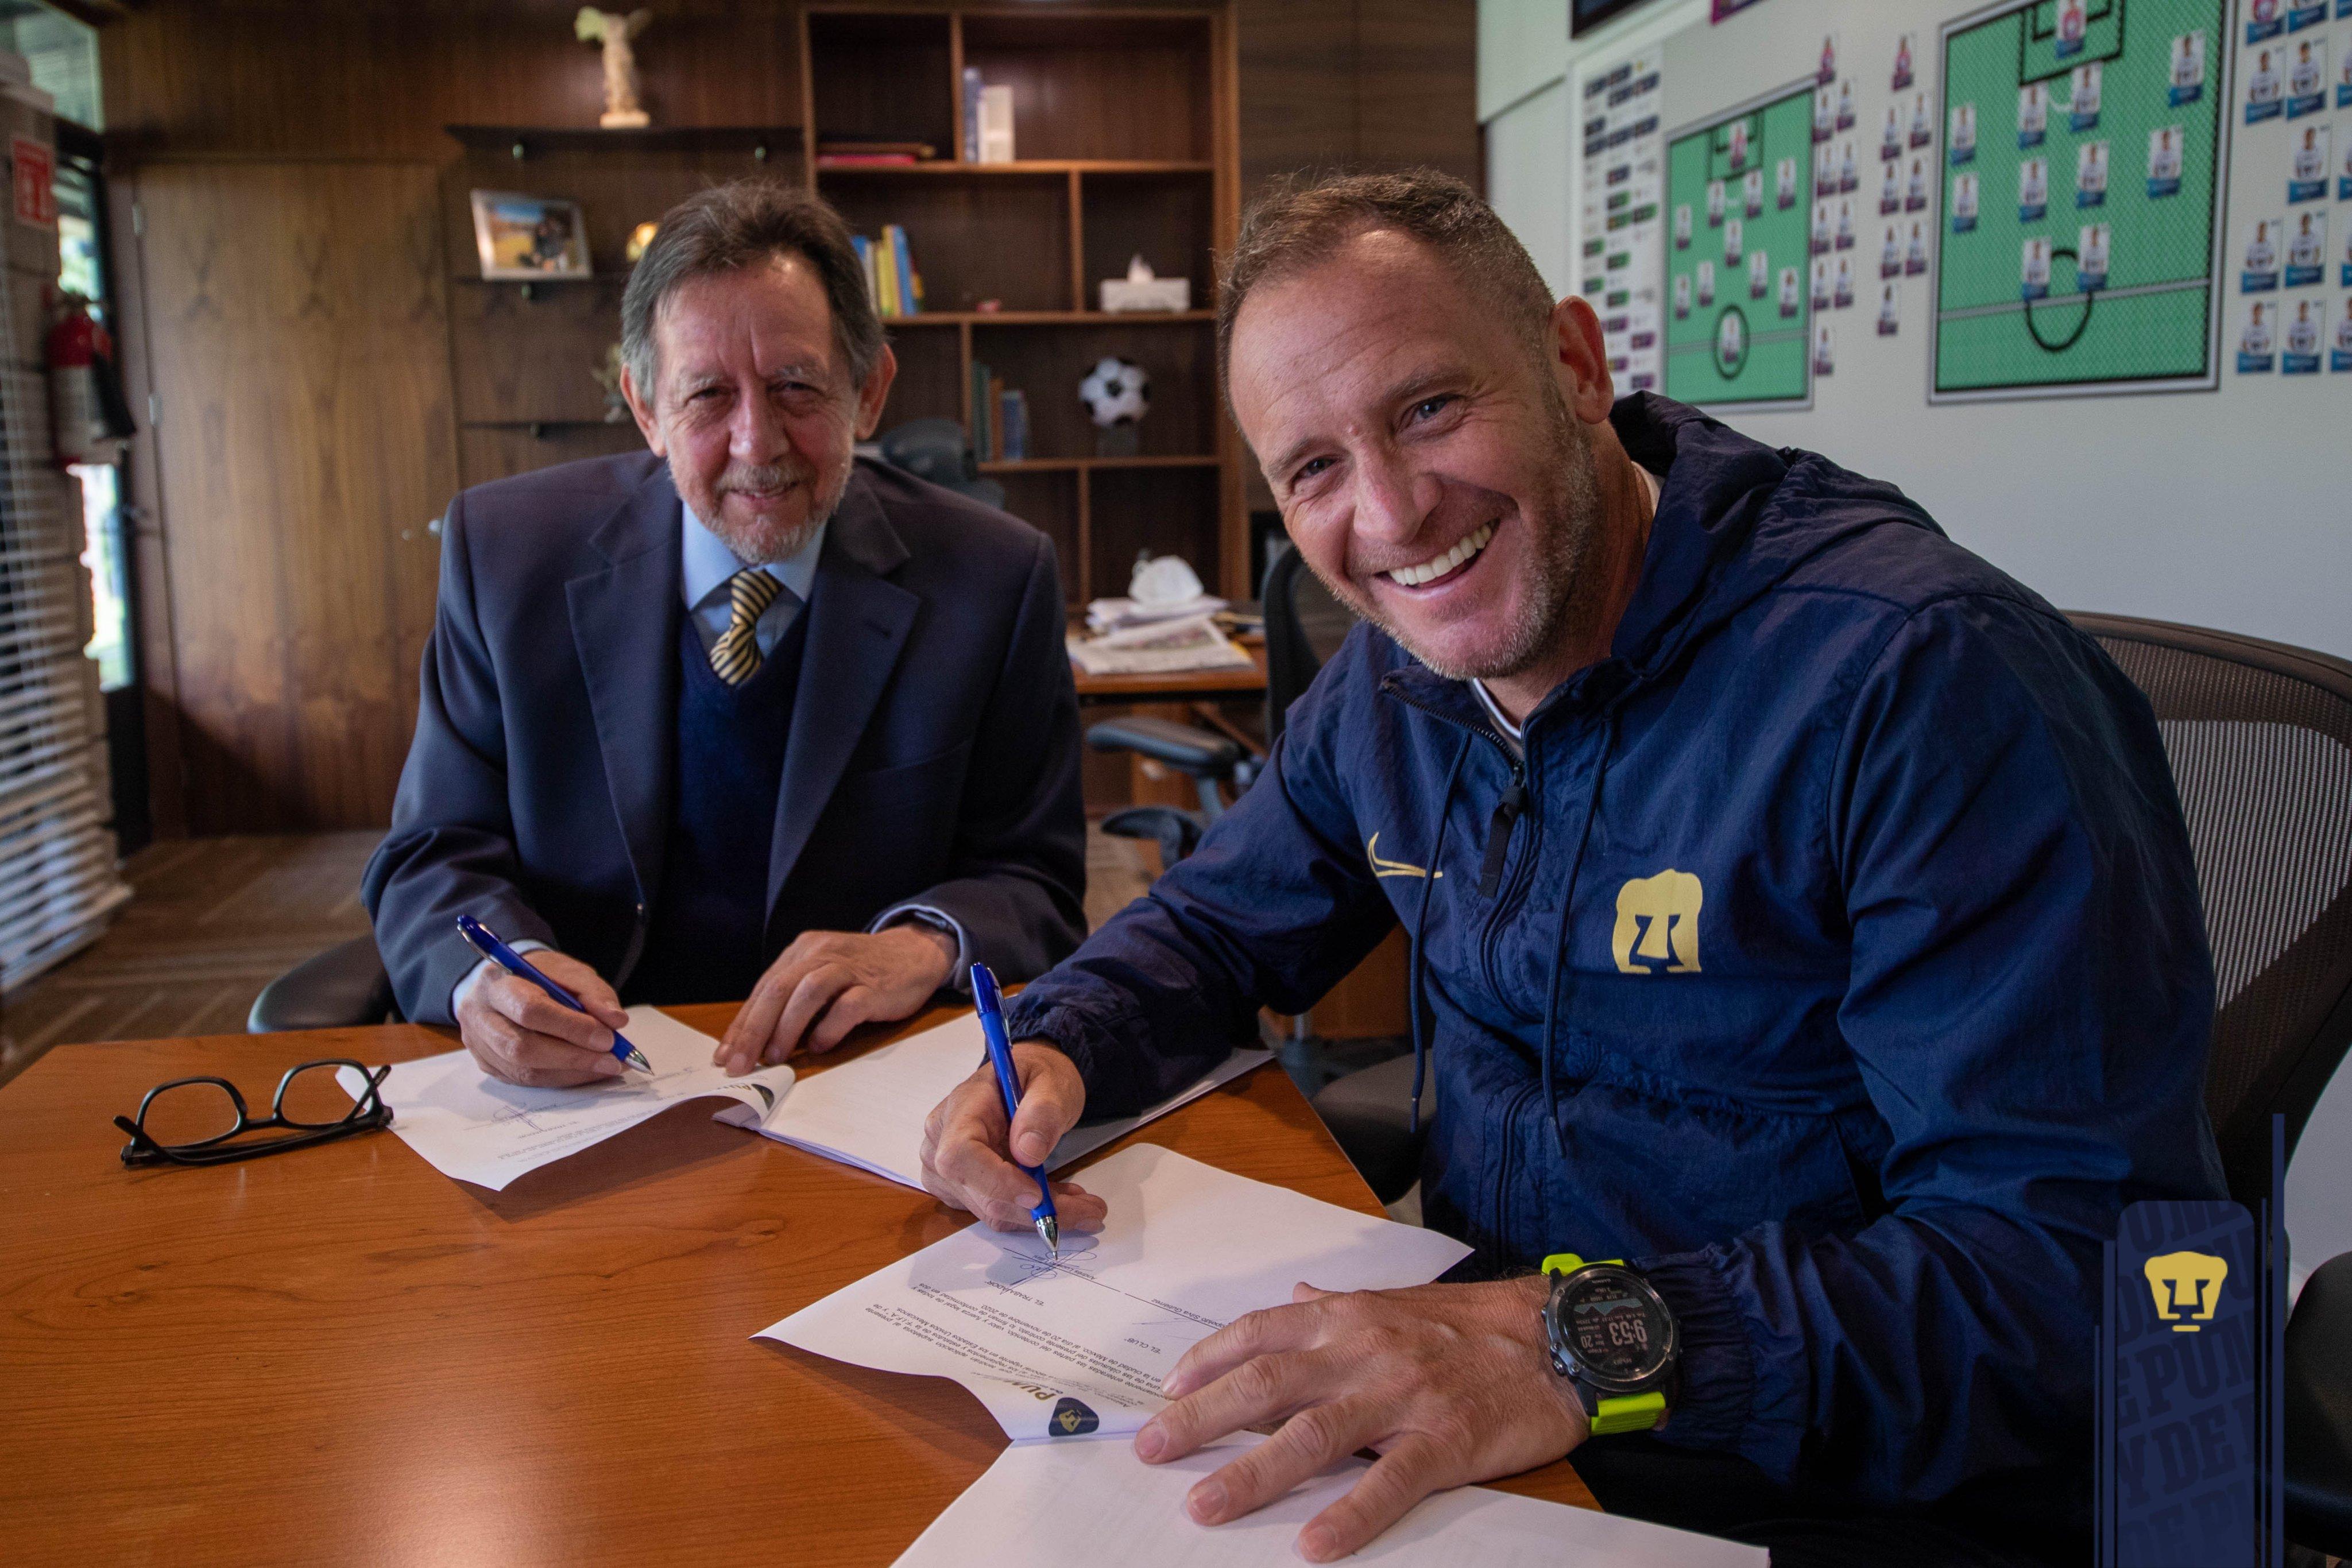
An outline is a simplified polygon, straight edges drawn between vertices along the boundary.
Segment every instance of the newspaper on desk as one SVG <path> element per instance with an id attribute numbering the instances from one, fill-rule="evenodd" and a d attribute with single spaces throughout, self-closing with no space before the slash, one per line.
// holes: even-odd
<path id="1" fill-rule="evenodd" d="M 463 1050 L 394 1065 L 382 1085 L 381 1098 L 394 1109 L 393 1132 L 436 1169 L 456 1179 L 499 1191 L 529 1172 L 602 1142 L 683 1101 L 714 1095 L 736 1100 L 755 1114 L 763 1114 L 786 1095 L 794 1077 L 790 1066 L 767 1067 L 738 1079 L 711 1061 L 719 1042 L 651 1007 L 631 1008 L 624 1032 L 644 1053 L 654 1069 L 574 1088 L 529 1088 L 493 1079 Z M 347 1067 L 337 1074 L 347 1093 L 364 1090 L 364 1079 Z"/>
<path id="2" fill-rule="evenodd" d="M 1080 671 L 1092 675 L 1159 674 L 1254 666 L 1250 656 L 1218 630 L 1211 615 L 1203 613 L 1171 621 L 1147 622 L 1088 640 L 1073 636 L 1066 641 L 1069 657 Z"/>
<path id="3" fill-rule="evenodd" d="M 1033 1233 L 1001 1233 L 977 1223 L 777 1322 L 757 1335 L 875 1370 L 950 1377 L 970 1390 L 1016 1443 L 1100 1433 L 1132 1433 L 1164 1406 L 1160 1384 L 1189 1347 L 1249 1311 L 1289 1302 L 1297 1281 L 1336 1291 L 1402 1288 L 1429 1282 L 1471 1251 L 1459 1241 L 1230 1174 L 1158 1145 L 1140 1143 L 1109 1156 L 1084 1172 L 1084 1186 L 1108 1204 L 1107 1227 L 1096 1237 L 1065 1232 L 1057 1257 Z"/>

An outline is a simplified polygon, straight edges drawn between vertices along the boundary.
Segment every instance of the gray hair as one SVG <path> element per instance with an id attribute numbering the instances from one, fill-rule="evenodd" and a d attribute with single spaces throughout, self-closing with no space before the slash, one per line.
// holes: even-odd
<path id="1" fill-rule="evenodd" d="M 1314 177 L 1297 174 L 1276 181 L 1246 214 L 1220 282 L 1216 337 L 1220 371 L 1229 372 L 1234 325 L 1247 294 L 1257 286 L 1307 270 L 1360 234 L 1381 230 L 1400 232 L 1433 250 L 1468 292 L 1500 314 L 1542 360 L 1554 298 L 1522 245 L 1486 202 L 1461 179 L 1424 167 L 1393 172 Z"/>
<path id="2" fill-rule="evenodd" d="M 781 256 L 799 255 L 814 267 L 827 296 L 837 344 L 856 384 L 862 386 L 884 351 L 884 334 L 845 223 L 829 204 L 814 194 L 772 181 L 740 181 L 702 191 L 677 204 L 660 219 L 656 233 L 631 274 L 623 297 L 621 346 L 624 361 L 646 402 L 652 404 L 658 369 L 654 330 L 662 304 L 677 288 L 693 278 L 742 269 Z"/>

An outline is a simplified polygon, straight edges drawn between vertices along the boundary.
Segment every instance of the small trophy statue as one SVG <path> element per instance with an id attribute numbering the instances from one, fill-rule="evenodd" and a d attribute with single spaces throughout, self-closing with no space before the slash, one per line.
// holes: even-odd
<path id="1" fill-rule="evenodd" d="M 644 128 L 650 122 L 641 105 L 632 40 L 643 34 L 651 20 L 651 11 L 642 8 L 625 15 L 584 5 L 575 17 L 575 33 L 580 41 L 602 44 L 606 107 L 599 120 L 604 128 Z"/>

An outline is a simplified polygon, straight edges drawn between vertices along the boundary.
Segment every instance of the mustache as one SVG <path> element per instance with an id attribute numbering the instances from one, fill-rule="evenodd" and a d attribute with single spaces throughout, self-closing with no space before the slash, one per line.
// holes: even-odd
<path id="1" fill-rule="evenodd" d="M 808 483 L 814 477 L 814 470 L 803 464 L 759 465 L 730 467 L 719 479 L 714 488 L 721 496 L 732 492 L 768 493 Z"/>

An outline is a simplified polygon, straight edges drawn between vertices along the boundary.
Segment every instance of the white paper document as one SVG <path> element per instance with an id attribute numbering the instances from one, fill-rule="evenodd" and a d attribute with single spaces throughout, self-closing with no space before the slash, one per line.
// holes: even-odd
<path id="1" fill-rule="evenodd" d="M 1333 1291 L 1399 1288 L 1429 1282 L 1470 1251 L 1456 1240 L 1234 1176 L 1148 1143 L 1125 1149 L 1088 1169 L 1086 1186 L 1108 1203 L 1107 1228 L 1094 1238 L 1065 1233 L 1058 1261 L 1034 1233 L 1002 1234 L 978 1223 L 803 1309 L 757 1335 L 877 1370 L 950 1377 L 971 1390 L 1014 1441 L 1134 1431 L 1163 1406 L 1160 1384 L 1189 1347 L 1249 1311 L 1288 1303 L 1299 1281 Z"/>
<path id="2" fill-rule="evenodd" d="M 1306 1523 L 1350 1488 L 1369 1465 L 1350 1458 L 1257 1512 L 1213 1528 L 1195 1524 L 1181 1507 L 1189 1488 L 1263 1438 L 1241 1433 L 1182 1459 L 1146 1467 L 1124 1439 L 1087 1438 L 1055 1444 L 1013 1444 L 897 1561 L 897 1568 L 964 1568 L 972 1563 L 1018 1563 L 1028 1568 L 1215 1568 L 1255 1564 L 1296 1568 L 1295 1537 Z M 1767 1568 L 1767 1551 L 1654 1524 L 1477 1487 L 1438 1492 L 1348 1561 L 1399 1568 Z"/>
<path id="3" fill-rule="evenodd" d="M 985 1045 L 976 1012 L 882 1047 L 801 1082 L 765 1115 L 749 1106 L 727 1107 L 716 1118 L 921 1190 L 919 1153 L 925 1122 L 933 1108 L 977 1069 L 985 1057 Z M 1194 1082 L 1135 1116 L 1080 1124 L 1059 1140 L 1045 1168 L 1057 1169 L 1272 1058 L 1266 1050 L 1240 1050 Z"/>
<path id="4" fill-rule="evenodd" d="M 789 1066 L 767 1067 L 736 1079 L 710 1060 L 719 1042 L 647 1005 L 629 1009 L 625 1033 L 644 1053 L 654 1070 L 574 1088 L 527 1088 L 490 1078 L 465 1049 L 393 1066 L 381 1093 L 394 1112 L 392 1131 L 436 1169 L 454 1178 L 499 1191 L 523 1175 L 616 1134 L 685 1100 L 717 1094 L 734 1099 L 753 1114 L 762 1114 L 790 1090 L 794 1074 Z M 354 1096 L 364 1089 L 364 1079 L 347 1067 L 338 1080 Z"/>

